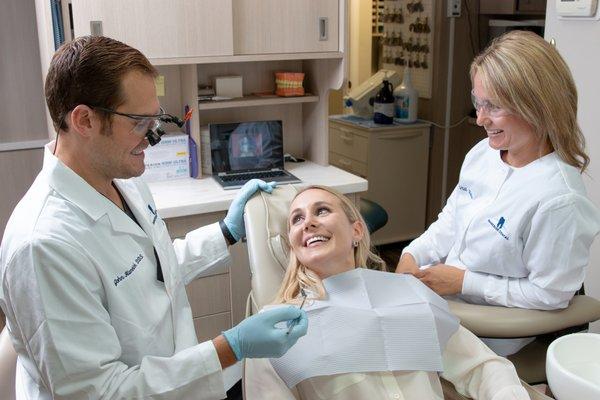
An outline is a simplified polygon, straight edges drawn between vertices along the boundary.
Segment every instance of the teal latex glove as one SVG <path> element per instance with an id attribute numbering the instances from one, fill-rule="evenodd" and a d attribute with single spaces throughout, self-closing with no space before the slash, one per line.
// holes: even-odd
<path id="1" fill-rule="evenodd" d="M 246 236 L 243 214 L 245 206 L 247 202 L 258 190 L 262 190 L 271 194 L 277 183 L 273 182 L 267 183 L 258 179 L 252 179 L 243 185 L 236 197 L 233 201 L 224 220 L 223 221 L 236 241 L 238 241 Z"/>
<path id="2" fill-rule="evenodd" d="M 295 344 L 298 339 L 306 334 L 308 326 L 308 320 L 305 311 L 295 307 L 291 306 L 268 310 L 252 316 L 242 321 L 238 325 L 223 333 L 234 353 L 238 361 L 244 358 L 277 358 L 283 355 Z M 286 326 L 281 328 L 275 327 L 279 322 L 287 322 Z M 288 328 L 293 320 L 299 321 L 291 328 L 288 335 Z"/>

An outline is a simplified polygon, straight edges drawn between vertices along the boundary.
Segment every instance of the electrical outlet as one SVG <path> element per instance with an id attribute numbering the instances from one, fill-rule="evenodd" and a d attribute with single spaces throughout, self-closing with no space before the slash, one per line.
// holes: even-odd
<path id="1" fill-rule="evenodd" d="M 447 17 L 460 17 L 461 15 L 461 0 L 447 0 Z"/>

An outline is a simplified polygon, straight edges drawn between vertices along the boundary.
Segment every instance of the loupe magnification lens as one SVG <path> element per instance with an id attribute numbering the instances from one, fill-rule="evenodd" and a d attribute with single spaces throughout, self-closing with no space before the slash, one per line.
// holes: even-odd
<path id="1" fill-rule="evenodd" d="M 154 131 L 160 127 L 160 122 L 155 118 L 145 118 L 139 120 L 133 130 L 136 135 L 143 137 L 149 130 Z"/>

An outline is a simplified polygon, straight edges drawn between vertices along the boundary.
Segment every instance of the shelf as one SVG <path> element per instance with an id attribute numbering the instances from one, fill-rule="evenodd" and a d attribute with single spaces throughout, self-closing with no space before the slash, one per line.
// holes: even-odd
<path id="1" fill-rule="evenodd" d="M 198 106 L 198 111 L 221 109 L 259 106 L 276 105 L 316 102 L 319 100 L 319 96 L 309 94 L 304 96 L 290 97 L 281 97 L 275 96 L 271 97 L 255 96 L 253 95 L 240 98 L 235 98 L 230 100 L 208 101 L 199 101 Z"/>
<path id="2" fill-rule="evenodd" d="M 155 66 L 168 65 L 209 64 L 220 63 L 253 62 L 262 61 L 297 60 L 326 59 L 343 59 L 343 52 L 314 52 L 312 53 L 294 53 L 272 54 L 242 55 L 218 56 L 186 57 L 164 58 L 149 58 L 150 62 Z"/>

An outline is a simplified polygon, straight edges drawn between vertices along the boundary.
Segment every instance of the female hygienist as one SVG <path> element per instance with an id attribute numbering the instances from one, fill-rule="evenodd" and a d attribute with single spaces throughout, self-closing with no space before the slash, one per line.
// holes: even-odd
<path id="1" fill-rule="evenodd" d="M 412 273 L 440 295 L 456 295 L 465 302 L 544 310 L 565 308 L 574 294 L 583 284 L 591 244 L 600 229 L 600 213 L 587 197 L 581 175 L 590 161 L 584 150 L 585 141 L 577 122 L 577 95 L 574 81 L 566 64 L 555 48 L 540 37 L 530 32 L 512 31 L 495 40 L 471 63 L 472 98 L 477 114 L 477 124 L 484 127 L 488 137 L 480 142 L 466 155 L 457 185 L 437 220 L 418 238 L 405 248 L 396 269 L 397 273 Z M 512 354 L 528 342 L 522 339 L 509 347 L 489 345 L 501 355 Z"/>

